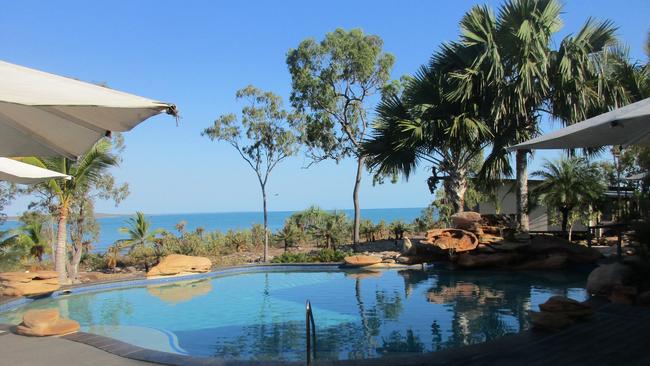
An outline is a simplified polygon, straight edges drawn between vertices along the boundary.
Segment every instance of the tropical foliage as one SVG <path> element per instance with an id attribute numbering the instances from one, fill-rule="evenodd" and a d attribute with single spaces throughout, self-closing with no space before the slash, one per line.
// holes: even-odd
<path id="1" fill-rule="evenodd" d="M 115 187 L 115 181 L 107 170 L 119 164 L 119 156 L 113 150 L 113 145 L 110 139 L 105 138 L 100 140 L 85 154 L 75 161 L 62 157 L 37 157 L 21 158 L 24 162 L 72 176 L 71 180 L 55 179 L 41 185 L 37 185 L 34 189 L 41 197 L 40 205 L 48 210 L 57 219 L 57 230 L 56 249 L 54 254 L 55 268 L 59 275 L 59 279 L 63 284 L 69 280 L 76 280 L 79 263 L 83 254 L 87 249 L 88 241 L 82 239 L 84 227 L 78 220 L 84 220 L 95 215 L 92 209 L 88 210 L 96 194 L 102 198 L 113 198 L 117 203 L 128 194 L 128 186 Z M 79 224 L 76 233 L 81 232 L 71 249 L 71 261 L 68 274 L 66 270 L 68 260 L 68 221 L 72 209 L 75 222 Z"/>
<path id="2" fill-rule="evenodd" d="M 489 106 L 488 116 L 493 122 L 491 130 L 494 136 L 491 150 L 481 171 L 483 178 L 495 177 L 500 172 L 508 172 L 506 147 L 523 141 L 536 135 L 540 120 L 545 113 L 567 124 L 584 119 L 603 110 L 608 102 L 601 87 L 604 75 L 598 61 L 600 55 L 615 43 L 615 28 L 611 22 L 588 19 L 575 35 L 569 35 L 561 40 L 557 49 L 552 48 L 552 39 L 562 26 L 562 4 L 556 0 L 507 0 L 499 9 L 497 15 L 487 6 L 475 6 L 461 20 L 461 34 L 459 45 L 473 56 L 468 62 L 470 66 L 450 73 L 454 90 L 450 95 L 452 100 L 466 102 L 482 99 L 480 105 Z M 521 228 L 528 230 L 528 200 L 527 175 L 528 151 L 518 150 L 516 154 L 517 210 Z"/>
<path id="3" fill-rule="evenodd" d="M 361 146 L 370 128 L 369 104 L 374 96 L 380 93 L 387 83 L 394 60 L 393 55 L 382 52 L 383 42 L 379 36 L 365 34 L 359 28 L 348 31 L 338 29 L 330 33 L 320 42 L 310 38 L 302 41 L 296 49 L 288 50 L 287 63 L 292 79 L 291 102 L 295 110 L 294 123 L 300 131 L 301 141 L 307 148 L 307 153 L 314 163 L 331 158 L 337 162 L 344 158 L 353 157 L 357 162 L 357 167 L 353 195 L 354 212 L 353 241 L 358 244 L 361 215 L 358 195 L 366 156 Z"/>
<path id="4" fill-rule="evenodd" d="M 263 202 L 264 228 L 264 261 L 267 262 L 268 254 L 267 185 L 270 174 L 277 165 L 286 158 L 295 154 L 297 138 L 287 123 L 288 113 L 283 109 L 281 97 L 269 92 L 265 92 L 251 85 L 250 85 L 236 92 L 237 100 L 246 99 L 248 103 L 242 110 L 240 120 L 233 114 L 221 115 L 212 126 L 205 129 L 201 134 L 213 140 L 226 142 L 236 149 L 244 161 L 252 168 L 256 175 L 262 192 Z"/>
<path id="5" fill-rule="evenodd" d="M 532 192 L 534 196 L 548 208 L 558 210 L 561 215 L 561 227 L 563 232 L 567 232 L 570 216 L 577 211 L 587 214 L 592 211 L 601 198 L 606 188 L 604 178 L 596 164 L 590 163 L 585 158 L 571 157 L 552 162 L 547 160 L 542 169 L 533 173 L 534 176 L 544 179 Z"/>

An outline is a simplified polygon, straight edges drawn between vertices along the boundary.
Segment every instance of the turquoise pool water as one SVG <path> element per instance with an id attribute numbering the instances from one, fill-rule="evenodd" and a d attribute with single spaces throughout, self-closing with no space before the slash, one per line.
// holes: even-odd
<path id="1" fill-rule="evenodd" d="M 427 352 L 481 342 L 530 327 L 528 310 L 538 310 L 538 305 L 553 295 L 559 294 L 582 300 L 586 298 L 584 273 L 570 273 L 467 271 L 404 269 L 378 271 L 300 270 L 247 273 L 143 287 L 135 287 L 37 300 L 19 309 L 0 314 L 0 322 L 19 324 L 24 310 L 35 308 L 58 308 L 62 315 L 79 321 L 84 331 L 113 337 L 147 348 L 190 355 L 242 359 L 303 360 L 305 346 L 305 300 L 311 300 L 317 331 L 317 359 L 350 359 L 380 357 L 385 355 Z"/>

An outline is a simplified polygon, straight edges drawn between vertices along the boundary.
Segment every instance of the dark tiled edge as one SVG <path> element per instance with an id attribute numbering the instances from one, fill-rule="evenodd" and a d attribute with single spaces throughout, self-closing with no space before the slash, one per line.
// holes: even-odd
<path id="1" fill-rule="evenodd" d="M 271 366 L 278 365 L 302 365 L 302 363 L 276 362 L 242 361 L 233 361 L 216 358 L 198 357 L 182 355 L 170 353 L 147 349 L 124 342 L 108 337 L 82 332 L 75 333 L 63 336 L 61 338 L 95 347 L 104 351 L 118 356 L 135 360 L 167 365 L 180 366 L 217 366 L 222 365 L 226 366 L 245 365 L 253 366 L 260 365 Z"/>

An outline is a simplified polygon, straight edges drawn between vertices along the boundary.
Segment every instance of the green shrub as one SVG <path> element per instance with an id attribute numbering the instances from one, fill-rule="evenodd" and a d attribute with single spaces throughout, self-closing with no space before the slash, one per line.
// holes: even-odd
<path id="1" fill-rule="evenodd" d="M 286 252 L 281 255 L 273 258 L 271 262 L 274 263 L 306 263 L 313 262 L 312 257 L 305 253 L 294 253 Z"/>
<path id="2" fill-rule="evenodd" d="M 326 248 L 313 253 L 294 253 L 286 252 L 272 259 L 271 263 L 305 263 L 320 262 L 324 263 L 335 262 L 342 262 L 345 256 L 349 255 L 349 253 L 344 251 L 329 249 Z"/>
<path id="3" fill-rule="evenodd" d="M 351 253 L 339 250 L 328 249 L 326 248 L 316 252 L 313 256 L 315 262 L 342 262 L 344 258 Z"/>
<path id="4" fill-rule="evenodd" d="M 99 271 L 107 269 L 107 264 L 105 256 L 101 254 L 88 252 L 83 254 L 81 259 L 81 263 L 84 268 L 89 271 Z"/>

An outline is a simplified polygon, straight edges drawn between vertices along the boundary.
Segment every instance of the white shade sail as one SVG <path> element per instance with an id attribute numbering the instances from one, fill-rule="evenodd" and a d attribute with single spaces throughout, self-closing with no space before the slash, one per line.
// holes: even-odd
<path id="1" fill-rule="evenodd" d="M 35 184 L 55 178 L 60 178 L 71 179 L 71 177 L 67 175 L 11 159 L 0 157 L 0 181 L 5 181 L 22 184 Z"/>
<path id="2" fill-rule="evenodd" d="M 533 149 L 565 149 L 597 147 L 611 145 L 620 145 L 624 146 L 637 145 L 650 146 L 650 98 L 642 100 L 597 116 L 561 129 L 510 147 L 509 150 Z"/>
<path id="3" fill-rule="evenodd" d="M 0 132 L 0 156 L 63 156 L 74 159 L 89 150 L 96 141 L 113 131 L 128 131 L 147 118 L 163 112 L 176 116 L 176 107 L 172 104 L 164 103 L 125 93 L 108 88 L 0 61 Z"/>

